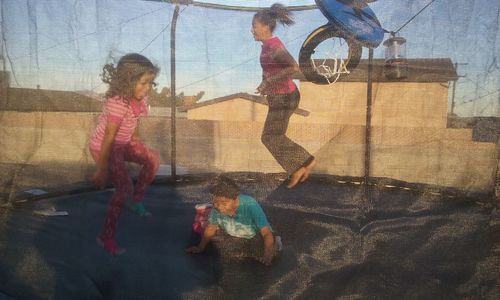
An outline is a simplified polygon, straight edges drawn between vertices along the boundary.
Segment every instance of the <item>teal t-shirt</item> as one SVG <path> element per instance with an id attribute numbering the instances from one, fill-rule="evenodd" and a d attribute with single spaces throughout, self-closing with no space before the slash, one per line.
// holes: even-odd
<path id="1" fill-rule="evenodd" d="M 247 195 L 239 194 L 239 204 L 235 216 L 230 216 L 220 213 L 217 209 L 213 208 L 209 216 L 209 224 L 217 225 L 221 228 L 228 234 L 235 237 L 250 239 L 254 237 L 261 229 L 267 226 L 271 229 L 268 221 L 261 207 L 253 197 Z"/>

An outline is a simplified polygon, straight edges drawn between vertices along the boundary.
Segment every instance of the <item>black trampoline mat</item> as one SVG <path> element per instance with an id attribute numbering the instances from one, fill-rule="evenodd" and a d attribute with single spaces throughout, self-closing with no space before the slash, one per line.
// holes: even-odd
<path id="1" fill-rule="evenodd" d="M 276 298 L 323 299 L 345 298 L 352 299 L 379 298 L 440 299 L 447 298 L 500 299 L 500 242 L 498 229 L 490 224 L 491 208 L 472 201 L 458 201 L 396 189 L 374 189 L 367 198 L 362 187 L 348 184 L 341 185 L 313 179 L 291 190 L 285 188 L 282 181 L 264 177 L 257 180 L 238 180 L 244 193 L 254 196 L 262 205 L 273 227 L 282 237 L 284 250 L 271 267 L 266 267 L 254 261 L 226 261 L 213 254 L 187 255 L 183 249 L 194 241 L 191 226 L 195 214 L 194 205 L 209 200 L 205 182 L 153 185 L 146 194 L 145 205 L 154 215 L 150 218 L 142 218 L 124 210 L 118 225 L 117 241 L 128 253 L 114 257 L 109 255 L 94 242 L 101 226 L 112 190 L 93 192 L 29 202 L 1 216 L 0 239 L 0 299 L 207 299 L 211 298 L 236 299 Z M 31 213 L 41 205 L 51 205 L 70 214 L 65 217 L 39 217 Z"/>

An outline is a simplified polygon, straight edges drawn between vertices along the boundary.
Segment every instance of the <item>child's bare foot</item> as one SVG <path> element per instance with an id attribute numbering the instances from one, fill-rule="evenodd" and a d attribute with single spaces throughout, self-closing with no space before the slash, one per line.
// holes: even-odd
<path id="1" fill-rule="evenodd" d="M 297 169 L 291 176 L 289 184 L 288 183 L 287 188 L 291 188 L 297 185 L 306 172 L 307 171 L 305 167 L 300 167 L 302 168 Z"/>
<path id="2" fill-rule="evenodd" d="M 287 186 L 288 188 L 292 188 L 300 182 L 300 183 L 305 181 L 309 177 L 310 173 L 316 164 L 316 159 L 312 158 L 308 165 L 305 166 L 300 168 L 292 174 L 290 181 L 290 182 Z"/>
<path id="3" fill-rule="evenodd" d="M 304 182 L 309 176 L 312 170 L 316 164 L 316 160 L 317 159 L 313 158 L 310 163 L 306 166 L 305 167 L 306 171 L 302 177 L 301 176 L 300 182 Z"/>
<path id="4" fill-rule="evenodd" d="M 113 239 L 104 240 L 100 237 L 96 237 L 96 242 L 106 251 L 110 254 L 113 255 L 120 255 L 125 253 L 127 251 L 123 248 L 119 247 L 115 240 Z"/>

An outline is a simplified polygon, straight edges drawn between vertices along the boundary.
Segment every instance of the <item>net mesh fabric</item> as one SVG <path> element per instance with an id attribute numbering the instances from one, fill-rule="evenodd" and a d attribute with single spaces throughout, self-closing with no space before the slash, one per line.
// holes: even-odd
<path id="1" fill-rule="evenodd" d="M 97 1 L 91 4 L 25 1 L 23 6 L 14 1 L 2 1 L 2 95 L 1 128 L 2 202 L 8 202 L 17 192 L 36 187 L 53 187 L 87 181 L 94 167 L 86 147 L 107 88 L 99 76 L 105 63 L 115 63 L 125 53 L 140 52 L 161 67 L 152 107 L 152 117 L 144 121 L 141 130 L 145 141 L 161 151 L 163 165 L 169 165 L 171 160 L 170 129 L 170 24 L 174 6 L 170 4 L 145 1 L 128 1 L 124 3 Z M 493 191 L 498 167 L 497 145 L 498 141 L 498 72 L 495 37 L 495 16 L 477 0 L 452 7 L 437 3 L 413 21 L 406 30 L 408 57 L 421 60 L 425 70 L 415 71 L 413 80 L 386 82 L 382 76 L 375 80 L 373 98 L 373 176 L 473 191 Z M 176 33 L 177 69 L 176 75 L 178 104 L 185 104 L 177 117 L 178 134 L 176 143 L 178 167 L 189 173 L 233 171 L 282 172 L 261 143 L 260 136 L 266 109 L 265 100 L 256 103 L 251 97 L 260 81 L 259 44 L 253 41 L 249 31 L 253 13 L 182 6 Z M 316 173 L 361 177 L 363 162 L 366 77 L 357 80 L 351 76 L 328 87 L 316 86 L 304 81 L 297 81 L 302 97 L 300 106 L 310 115 L 293 114 L 288 133 L 321 159 Z M 295 58 L 307 34 L 326 21 L 318 10 L 294 11 L 295 25 L 288 28 L 278 27 L 276 34 Z M 419 8 L 417 4 L 389 2 L 371 4 L 385 28 L 395 27 Z M 455 81 L 435 77 L 446 67 L 451 67 L 460 77 Z M 327 64 L 318 62 L 317 68 L 324 68 L 329 76 L 343 68 L 332 69 Z M 466 35 L 462 34 L 463 20 L 475 20 Z M 333 58 L 342 65 L 342 60 L 333 53 L 324 53 L 325 58 Z M 450 59 L 448 65 L 436 64 L 433 58 Z M 375 49 L 375 58 L 383 58 L 383 46 Z M 472 51 L 466 46 L 474 42 L 481 51 Z M 198 106 L 188 107 L 196 101 Z"/>
<path id="2" fill-rule="evenodd" d="M 287 135 L 315 156 L 318 162 L 309 181 L 292 191 L 283 186 L 287 176 L 260 140 L 268 108 L 267 100 L 254 93 L 263 76 L 259 60 L 261 47 L 250 34 L 253 12 L 181 5 L 176 28 L 176 97 L 171 99 L 171 23 L 175 5 L 159 1 L 4 0 L 0 2 L 0 233 L 0 252 L 7 253 L 0 288 L 26 295 L 50 296 L 57 276 L 45 270 L 67 272 L 78 282 L 89 282 L 85 259 L 71 261 L 43 259 L 38 256 L 55 247 L 35 245 L 21 256 L 13 244 L 28 232 L 20 224 L 34 224 L 34 243 L 51 245 L 55 228 L 75 229 L 79 241 L 94 240 L 86 224 L 98 210 L 102 212 L 109 195 L 81 194 L 77 201 L 65 201 L 72 209 L 68 223 L 53 219 L 38 219 L 21 207 L 28 200 L 70 191 L 94 191 L 90 179 L 96 168 L 87 146 L 101 109 L 107 87 L 100 78 L 103 66 L 130 52 L 142 53 L 160 68 L 156 87 L 149 96 L 150 115 L 140 120 L 139 135 L 146 144 L 161 154 L 158 180 L 170 175 L 174 157 L 179 186 L 154 186 L 149 195 L 156 217 L 166 205 L 180 217 L 152 219 L 156 228 L 173 228 L 175 221 L 191 224 L 194 214 L 191 205 L 206 201 L 204 184 L 207 174 L 231 173 L 245 192 L 257 198 L 280 234 L 284 237 L 284 264 L 268 273 L 248 265 L 223 265 L 221 287 L 186 289 L 184 296 L 236 296 L 241 282 L 256 283 L 263 289 L 250 289 L 249 295 L 256 298 L 286 295 L 294 297 L 384 295 L 387 287 L 395 298 L 424 295 L 440 298 L 452 289 L 457 297 L 498 296 L 498 240 L 491 233 L 498 229 L 498 198 L 500 194 L 499 136 L 500 128 L 498 33 L 499 2 L 485 0 L 436 2 L 399 33 L 407 39 L 408 79 L 394 80 L 385 78 L 384 46 L 374 49 L 371 129 L 369 145 L 369 185 L 362 185 L 366 179 L 367 48 L 358 67 L 341 79 L 324 86 L 305 81 L 301 74 L 293 75 L 301 94 L 300 106 L 291 116 Z M 278 25 L 276 33 L 296 60 L 306 36 L 327 22 L 318 10 L 294 11 L 295 26 L 284 28 Z M 369 3 L 385 29 L 397 28 L 421 9 L 428 1 L 388 1 Z M 324 67 L 327 75 L 340 74 L 343 56 L 328 52 L 316 54 L 316 67 Z M 18 280 L 39 274 L 41 279 L 32 290 L 19 288 Z M 178 106 L 175 120 L 176 134 L 172 140 L 172 99 Z M 121 296 L 137 295 L 124 282 Z M 345 290 L 332 290 L 329 280 L 333 280 Z M 189 226 L 173 235 L 181 241 Z M 74 252 L 80 254 L 79 243 L 68 243 Z M 174 269 L 160 264 L 162 275 Z M 126 238 L 143 236 L 144 232 L 135 231 Z M 61 269 L 78 265 L 77 273 Z M 461 202 L 463 196 L 474 196 L 473 201 Z M 133 175 L 138 175 L 138 166 L 130 165 Z M 153 298 L 163 293 L 147 289 Z M 183 177 L 197 182 L 186 186 Z M 114 274 L 114 263 L 104 269 Z M 165 204 L 165 195 L 177 200 Z M 273 1 L 260 1 L 262 6 L 270 6 Z M 88 293 L 98 292 L 84 286 Z M 366 186 L 372 194 L 366 198 Z M 18 268 L 24 262 L 30 267 Z"/>

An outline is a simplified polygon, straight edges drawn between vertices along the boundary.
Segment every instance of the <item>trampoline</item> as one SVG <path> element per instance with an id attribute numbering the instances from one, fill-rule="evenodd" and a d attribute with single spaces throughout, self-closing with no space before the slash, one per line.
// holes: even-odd
<path id="1" fill-rule="evenodd" d="M 250 34 L 253 15 L 276 1 L 156 1 L 60 1 L 2 0 L 0 8 L 0 300 L 43 299 L 500 299 L 500 105 L 498 98 L 500 79 L 497 47 L 499 2 L 480 0 L 449 5 L 449 1 L 282 1 L 293 13 L 295 25 L 285 28 L 279 25 L 275 32 L 297 62 L 309 66 L 292 77 L 301 94 L 299 107 L 291 113 L 287 135 L 316 157 L 317 164 L 308 180 L 288 189 L 289 176 L 260 140 L 270 102 L 253 92 L 263 77 L 259 57 L 261 47 Z M 160 167 L 154 180 L 143 200 L 152 217 L 141 217 L 124 208 L 120 216 L 116 239 L 128 252 L 119 256 L 108 255 L 96 242 L 114 188 L 110 185 L 98 191 L 91 182 L 96 166 L 87 147 L 107 90 L 99 76 L 103 66 L 132 51 L 145 55 L 161 68 L 149 97 L 149 117 L 140 120 L 139 135 L 144 142 L 159 153 Z M 223 257 L 211 245 L 203 254 L 187 254 L 185 248 L 197 244 L 201 236 L 193 231 L 196 204 L 210 202 L 209 184 L 221 173 L 233 179 L 244 193 L 258 200 L 284 248 L 269 267 L 254 260 Z M 352 30 L 361 23 L 342 26 L 357 18 L 376 24 L 376 38 L 360 44 Z M 315 4 L 349 5 L 350 16 L 344 23 L 324 15 Z M 400 78 L 387 76 L 387 51 L 392 55 L 393 68 L 405 67 Z M 388 33 L 408 49 L 386 49 Z M 138 167 L 130 163 L 131 175 L 137 180 Z M 314 73 L 320 64 L 328 73 Z"/>
<path id="2" fill-rule="evenodd" d="M 450 201 L 441 195 L 391 188 L 372 188 L 368 200 L 364 187 L 329 176 L 316 176 L 292 192 L 283 185 L 283 176 L 267 174 L 230 174 L 247 194 L 254 195 L 263 206 L 273 226 L 282 236 L 285 249 L 270 268 L 250 260 L 226 261 L 212 252 L 196 255 L 186 254 L 183 249 L 193 241 L 192 225 L 195 204 L 207 201 L 206 185 L 212 176 L 181 176 L 176 183 L 159 180 L 148 192 L 145 200 L 154 216 L 150 218 L 141 218 L 129 212 L 123 212 L 118 238 L 127 249 L 126 255 L 111 257 L 93 242 L 101 223 L 111 190 L 55 197 L 28 203 L 2 217 L 0 286 L 4 299 L 164 299 L 221 298 L 225 299 L 288 298 L 308 299 L 313 298 L 453 298 L 494 299 L 499 293 L 499 225 L 492 218 L 492 204 L 477 199 L 457 197 Z M 70 213 L 65 217 L 39 218 L 31 212 L 42 203 Z"/>

